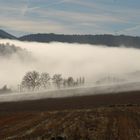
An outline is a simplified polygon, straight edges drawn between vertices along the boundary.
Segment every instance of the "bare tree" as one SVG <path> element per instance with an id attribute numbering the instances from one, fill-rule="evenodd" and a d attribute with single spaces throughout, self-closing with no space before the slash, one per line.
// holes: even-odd
<path id="1" fill-rule="evenodd" d="M 85 77 L 82 77 L 82 83 L 84 86 L 85 82 Z"/>
<path id="2" fill-rule="evenodd" d="M 32 72 L 27 72 L 23 78 L 22 83 L 21 84 L 23 88 L 27 88 L 29 90 L 35 90 L 36 87 L 37 89 L 40 85 L 40 81 L 38 80 L 40 80 L 40 76 L 38 72 L 34 71 L 30 71 Z"/>
<path id="3" fill-rule="evenodd" d="M 40 77 L 40 81 L 41 87 L 42 85 L 45 89 L 49 83 L 49 82 L 51 78 L 49 74 L 47 73 L 41 73 Z"/>
<path id="4" fill-rule="evenodd" d="M 61 83 L 63 79 L 61 74 L 55 74 L 52 79 L 54 83 L 54 85 L 55 83 L 57 87 L 60 88 L 61 84 Z"/>
<path id="5" fill-rule="evenodd" d="M 67 87 L 68 85 L 67 79 L 63 79 L 63 87 Z"/>
<path id="6" fill-rule="evenodd" d="M 68 77 L 67 82 L 69 87 L 74 86 L 74 81 L 73 77 Z"/>

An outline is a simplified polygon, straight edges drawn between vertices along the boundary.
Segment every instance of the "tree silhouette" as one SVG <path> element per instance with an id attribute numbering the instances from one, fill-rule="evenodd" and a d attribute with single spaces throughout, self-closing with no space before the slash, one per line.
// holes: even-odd
<path id="1" fill-rule="evenodd" d="M 51 78 L 49 74 L 47 73 L 41 73 L 40 77 L 40 81 L 41 87 L 42 85 L 45 89 L 47 87 L 47 83 L 48 85 Z"/>
<path id="2" fill-rule="evenodd" d="M 67 82 L 69 87 L 74 86 L 74 81 L 73 77 L 68 77 Z"/>
<path id="3" fill-rule="evenodd" d="M 21 82 L 22 87 L 27 88 L 29 90 L 36 90 L 34 89 L 40 86 L 40 80 L 39 76 L 40 76 L 38 72 L 34 71 L 30 71 L 32 72 L 27 72 L 23 78 L 22 83 Z"/>
<path id="4" fill-rule="evenodd" d="M 61 74 L 55 74 L 52 79 L 54 84 L 56 84 L 56 85 L 59 89 L 61 85 L 61 83 L 63 79 Z"/>

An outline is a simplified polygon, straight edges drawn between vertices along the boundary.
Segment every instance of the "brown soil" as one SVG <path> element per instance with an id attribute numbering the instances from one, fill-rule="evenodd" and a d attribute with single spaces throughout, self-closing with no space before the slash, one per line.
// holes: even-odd
<path id="1" fill-rule="evenodd" d="M 140 104 L 140 91 L 135 91 L 131 92 L 127 92 L 107 94 L 94 95 L 84 96 L 71 97 L 61 98 L 56 98 L 42 99 L 29 101 L 25 101 L 9 102 L 0 103 L 0 112 L 11 111 L 11 112 L 20 111 L 49 111 L 56 110 L 81 109 L 90 109 L 90 108 L 103 106 L 103 107 L 107 106 L 111 106 L 115 104 L 124 104 L 128 105 L 135 104 Z"/>
<path id="2" fill-rule="evenodd" d="M 0 140 L 10 139 L 15 140 L 49 140 L 140 140 L 140 105 L 139 107 L 140 99 L 140 92 L 136 91 L 135 92 L 131 92 L 115 94 L 88 96 L 77 97 L 65 98 L 53 99 L 49 99 L 30 101 L 15 102 L 7 103 L 0 103 Z"/>

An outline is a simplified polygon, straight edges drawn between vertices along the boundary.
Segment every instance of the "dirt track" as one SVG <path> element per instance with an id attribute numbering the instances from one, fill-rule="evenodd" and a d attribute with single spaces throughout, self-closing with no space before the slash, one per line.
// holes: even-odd
<path id="1" fill-rule="evenodd" d="M 0 103 L 0 139 L 3 140 L 7 139 L 30 140 L 30 139 L 35 140 L 37 139 L 40 140 L 44 139 L 49 140 L 133 140 L 139 140 L 140 138 L 140 94 L 139 90 L 134 92 L 130 92 L 124 93 L 103 95 L 87 96 L 66 98 L 50 99 L 39 100 L 31 101 L 13 102 L 9 103 Z"/>

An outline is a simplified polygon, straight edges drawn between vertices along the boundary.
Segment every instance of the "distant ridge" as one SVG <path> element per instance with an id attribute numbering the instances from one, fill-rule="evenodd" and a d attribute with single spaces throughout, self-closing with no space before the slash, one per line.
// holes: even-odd
<path id="1" fill-rule="evenodd" d="M 136 36 L 137 37 L 132 36 L 122 35 L 113 35 L 109 34 L 99 35 L 71 35 L 57 34 L 49 33 L 51 34 L 43 33 L 33 34 L 25 35 L 19 38 L 12 35 L 8 33 L 3 30 L 0 30 L 0 38 L 9 39 L 15 39 L 23 41 L 27 41 L 44 42 L 54 42 L 71 43 L 88 44 L 99 45 L 112 46 L 117 47 L 122 46 L 136 48 L 140 48 L 140 37 Z"/>
<path id="2" fill-rule="evenodd" d="M 8 33 L 3 30 L 0 29 L 0 38 L 7 39 L 16 39 L 16 37 Z"/>
<path id="3" fill-rule="evenodd" d="M 140 48 L 140 37 L 136 37 L 121 35 L 118 36 L 105 34 L 106 35 L 68 35 L 58 34 L 54 34 L 50 33 L 52 34 L 36 34 L 26 35 L 19 38 L 20 40 L 25 41 L 29 41 L 46 42 L 55 42 L 53 41 L 60 42 L 74 43 L 87 44 L 93 44 L 98 45 L 115 46 L 122 46 L 122 45 L 127 47 L 131 47 Z"/>

